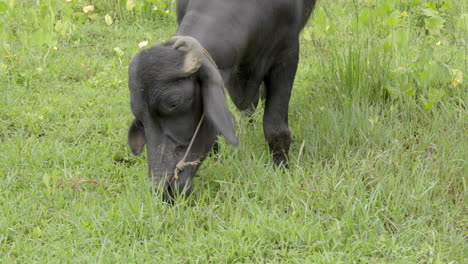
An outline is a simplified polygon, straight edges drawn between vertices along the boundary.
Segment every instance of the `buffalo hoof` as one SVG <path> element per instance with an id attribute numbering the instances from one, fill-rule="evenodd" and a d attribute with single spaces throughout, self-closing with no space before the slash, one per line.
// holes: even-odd
<path id="1" fill-rule="evenodd" d="M 283 153 L 275 153 L 277 154 L 273 154 L 273 160 L 275 165 L 279 168 L 285 169 L 289 169 L 289 166 L 287 158 Z"/>

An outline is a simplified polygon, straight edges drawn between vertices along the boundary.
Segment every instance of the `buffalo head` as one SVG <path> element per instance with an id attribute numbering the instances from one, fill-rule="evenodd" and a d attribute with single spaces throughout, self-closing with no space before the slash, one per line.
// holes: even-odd
<path id="1" fill-rule="evenodd" d="M 228 109 L 224 93 L 223 82 L 219 71 L 211 58 L 196 39 L 189 37 L 176 37 L 167 43 L 141 51 L 134 56 L 129 68 L 129 86 L 131 98 L 131 108 L 135 117 L 128 130 L 128 142 L 132 152 L 136 155 L 142 153 L 145 143 L 147 147 L 149 176 L 152 182 L 164 189 L 165 199 L 171 199 L 175 193 L 182 193 L 189 194 L 192 189 L 193 178 L 200 164 L 215 144 L 218 135 L 222 135 L 230 144 L 237 145 L 238 141 L 234 132 L 234 119 Z M 186 153 L 186 161 L 201 161 L 184 167 L 179 171 L 178 176 L 174 178 L 174 172 L 179 161 L 183 159 Z M 188 147 L 191 141 L 203 113 L 204 119 L 190 149 Z"/>

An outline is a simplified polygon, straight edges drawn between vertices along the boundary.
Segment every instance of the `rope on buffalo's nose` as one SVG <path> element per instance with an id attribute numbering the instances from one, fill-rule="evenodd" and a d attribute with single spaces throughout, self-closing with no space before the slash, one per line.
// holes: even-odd
<path id="1" fill-rule="evenodd" d="M 182 159 L 176 164 L 176 169 L 175 167 L 173 179 L 178 180 L 179 177 L 179 173 L 187 166 L 195 166 L 199 164 L 200 163 L 200 159 L 194 160 L 196 161 L 187 162 L 185 161 L 190 151 L 201 126 L 202 122 L 204 118 L 204 113 L 203 113 L 198 124 L 189 144 L 189 145 Z"/>

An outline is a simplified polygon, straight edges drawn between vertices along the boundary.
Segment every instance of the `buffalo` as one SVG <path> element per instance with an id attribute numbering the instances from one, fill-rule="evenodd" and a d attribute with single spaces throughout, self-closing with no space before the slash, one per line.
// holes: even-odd
<path id="1" fill-rule="evenodd" d="M 164 198 L 172 199 L 176 193 L 190 194 L 193 187 L 193 178 L 201 163 L 215 146 L 218 135 L 224 137 L 228 143 L 237 146 L 238 140 L 235 134 L 235 121 L 226 103 L 225 88 L 234 104 L 240 110 L 251 111 L 257 106 L 260 96 L 265 98 L 263 122 L 264 134 L 276 165 L 288 167 L 287 157 L 291 141 L 288 119 L 288 107 L 299 58 L 299 34 L 313 11 L 316 0 L 177 0 L 176 5 L 178 28 L 173 37 L 163 44 L 143 50 L 134 55 L 129 67 L 129 85 L 131 100 L 131 109 L 135 117 L 128 130 L 128 143 L 133 154 L 140 155 L 146 143 L 150 179 L 164 190 Z"/>

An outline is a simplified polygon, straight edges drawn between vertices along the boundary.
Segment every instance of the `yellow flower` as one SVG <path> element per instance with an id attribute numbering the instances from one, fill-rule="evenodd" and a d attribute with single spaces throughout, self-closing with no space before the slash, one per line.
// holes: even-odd
<path id="1" fill-rule="evenodd" d="M 452 87 L 454 87 L 454 88 L 463 83 L 463 72 L 457 69 L 452 69 L 450 72 L 452 78 L 451 83 Z"/>
<path id="2" fill-rule="evenodd" d="M 94 7 L 93 5 L 90 5 L 86 6 L 83 8 L 83 12 L 86 13 L 94 11 Z"/>
<path id="3" fill-rule="evenodd" d="M 403 18 L 408 16 L 408 15 L 407 11 L 403 11 L 400 16 L 400 18 Z"/>
<path id="4" fill-rule="evenodd" d="M 141 50 L 142 49 L 148 45 L 148 41 L 143 41 L 138 44 L 138 48 Z"/>
<path id="5" fill-rule="evenodd" d="M 110 26 L 113 22 L 112 17 L 108 14 L 105 15 L 105 20 L 106 24 Z"/>
<path id="6" fill-rule="evenodd" d="M 401 73 L 405 72 L 406 70 L 406 68 L 401 66 L 397 68 L 396 71 L 396 72 Z"/>

